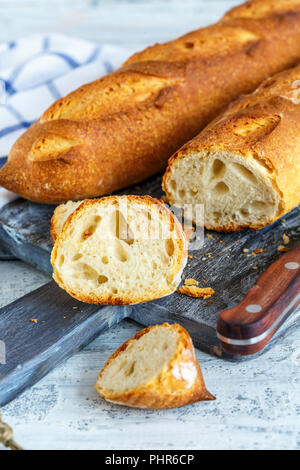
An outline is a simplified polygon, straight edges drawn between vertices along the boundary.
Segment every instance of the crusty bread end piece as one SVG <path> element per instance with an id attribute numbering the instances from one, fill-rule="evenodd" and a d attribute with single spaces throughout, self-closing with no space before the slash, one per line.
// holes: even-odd
<path id="1" fill-rule="evenodd" d="M 187 331 L 181 325 L 164 323 L 165 324 L 149 327 L 137 333 L 135 337 L 128 340 L 110 357 L 99 375 L 95 387 L 99 394 L 107 400 L 115 403 L 132 407 L 155 409 L 180 407 L 200 401 L 216 399 L 206 389 L 201 370 L 195 356 L 192 341 Z"/>
<path id="2" fill-rule="evenodd" d="M 169 209 L 159 200 L 146 196 L 112 196 L 101 199 L 86 200 L 68 217 L 56 239 L 51 258 L 54 271 L 53 276 L 57 283 L 72 296 L 87 303 L 128 305 L 148 301 L 168 295 L 174 292 L 181 280 L 181 275 L 187 261 L 187 241 L 181 225 Z M 63 218 L 55 226 L 61 225 Z M 71 203 L 68 208 L 72 208 Z"/>
<path id="3" fill-rule="evenodd" d="M 248 228 L 259 229 L 273 222 L 300 204 L 300 65 L 267 79 L 252 95 L 243 96 L 231 104 L 226 111 L 222 114 L 197 136 L 183 147 L 170 159 L 168 168 L 164 176 L 163 187 L 170 202 L 182 207 L 186 204 L 203 204 L 205 209 L 205 226 L 209 229 L 223 231 L 234 231 Z"/>

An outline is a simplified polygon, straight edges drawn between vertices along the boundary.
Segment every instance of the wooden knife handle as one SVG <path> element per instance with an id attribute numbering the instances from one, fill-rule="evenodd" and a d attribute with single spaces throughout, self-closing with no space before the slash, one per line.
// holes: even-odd
<path id="1" fill-rule="evenodd" d="M 295 310 L 300 303 L 300 244 L 292 250 L 282 256 L 265 271 L 240 304 L 233 308 L 221 312 L 218 319 L 217 328 L 217 335 L 223 350 L 232 355 L 240 355 L 244 356 L 254 354 L 260 351 L 265 347 L 279 327 L 290 314 Z"/>

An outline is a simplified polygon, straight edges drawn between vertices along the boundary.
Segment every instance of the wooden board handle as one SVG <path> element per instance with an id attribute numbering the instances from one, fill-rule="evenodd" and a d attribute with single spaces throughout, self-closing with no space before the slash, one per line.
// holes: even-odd
<path id="1" fill-rule="evenodd" d="M 244 356 L 254 354 L 262 350 L 267 344 L 282 323 L 297 307 L 300 303 L 300 245 L 297 245 L 294 249 L 282 256 L 267 269 L 258 280 L 254 287 L 252 287 L 241 303 L 233 308 L 221 312 L 218 319 L 217 328 L 217 335 L 223 349 L 228 353 L 234 355 L 240 355 Z"/>

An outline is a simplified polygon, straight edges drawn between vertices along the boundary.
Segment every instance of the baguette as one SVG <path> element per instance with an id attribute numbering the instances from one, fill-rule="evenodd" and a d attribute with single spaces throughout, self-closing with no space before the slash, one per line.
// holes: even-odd
<path id="1" fill-rule="evenodd" d="M 137 333 L 135 337 L 128 340 L 110 357 L 99 375 L 95 387 L 99 394 L 107 400 L 115 403 L 132 407 L 156 409 L 181 407 L 195 402 L 216 399 L 206 389 L 200 367 L 196 359 L 192 341 L 187 331 L 181 326 L 177 324 L 170 325 L 167 323 L 149 327 Z"/>
<path id="2" fill-rule="evenodd" d="M 165 296 L 174 292 L 181 280 L 181 275 L 187 261 L 187 241 L 181 225 L 169 209 L 160 201 L 147 196 L 111 196 L 100 199 L 87 200 L 81 203 L 75 211 L 69 215 L 56 239 L 51 258 L 53 269 L 53 276 L 58 285 L 74 297 L 87 303 L 109 305 L 128 305 L 145 302 Z"/>
<path id="3" fill-rule="evenodd" d="M 11 150 L 8 161 L 0 171 L 0 185 L 30 200 L 45 203 L 59 203 L 69 200 L 78 200 L 107 194 L 138 182 L 165 169 L 169 157 L 186 142 L 197 134 L 227 105 L 241 94 L 251 92 L 267 77 L 296 64 L 300 59 L 300 0 L 254 0 L 232 10 L 217 24 L 190 33 L 166 44 L 158 44 L 132 56 L 119 70 L 84 86 L 55 102 L 17 141 Z"/>
<path id="4" fill-rule="evenodd" d="M 300 204 L 300 64 L 267 80 L 251 95 L 241 97 L 229 106 L 227 110 L 222 114 L 196 137 L 181 149 L 171 158 L 163 180 L 163 187 L 170 202 L 181 207 L 187 204 L 204 204 L 205 212 L 205 226 L 209 229 L 221 231 L 236 231 L 247 228 L 258 229 L 268 225 Z"/>

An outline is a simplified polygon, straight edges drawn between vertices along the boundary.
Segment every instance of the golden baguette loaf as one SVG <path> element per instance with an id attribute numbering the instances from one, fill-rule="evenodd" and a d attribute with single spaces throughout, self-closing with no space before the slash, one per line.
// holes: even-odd
<path id="1" fill-rule="evenodd" d="M 72 213 L 72 205 L 62 208 L 70 213 L 66 221 L 62 217 L 56 227 L 62 227 L 60 231 L 55 231 L 56 240 L 52 251 L 51 260 L 53 268 L 53 277 L 60 287 L 79 300 L 93 304 L 116 305 L 131 305 L 156 299 L 173 293 L 181 281 L 181 275 L 187 261 L 187 239 L 180 223 L 168 208 L 160 201 L 149 196 L 112 196 L 82 202 Z M 53 216 L 57 218 L 57 213 Z"/>
<path id="2" fill-rule="evenodd" d="M 0 184 L 30 200 L 47 203 L 58 203 L 103 195 L 136 183 L 164 169 L 168 159 L 177 149 L 194 136 L 227 105 L 241 94 L 251 92 L 265 79 L 273 74 L 293 65 L 300 60 L 300 0 L 254 0 L 232 10 L 217 24 L 190 33 L 166 44 L 158 44 L 132 56 L 118 71 L 84 86 L 57 101 L 17 140 L 10 153 L 8 161 L 0 172 Z"/>
<path id="3" fill-rule="evenodd" d="M 253 94 L 241 97 L 229 106 L 227 110 L 191 141 L 184 146 L 171 158 L 163 180 L 163 187 L 170 202 L 182 207 L 186 204 L 205 204 L 205 226 L 209 229 L 224 231 L 235 231 L 247 228 L 258 229 L 271 223 L 300 204 L 300 64 L 265 81 Z"/>
<path id="4" fill-rule="evenodd" d="M 181 325 L 164 323 L 164 324 L 146 328 L 127 341 L 110 357 L 99 375 L 95 387 L 99 394 L 107 400 L 115 403 L 132 407 L 156 409 L 180 407 L 200 401 L 216 399 L 206 389 L 201 370 L 196 358 L 192 341 L 187 331 Z"/>

